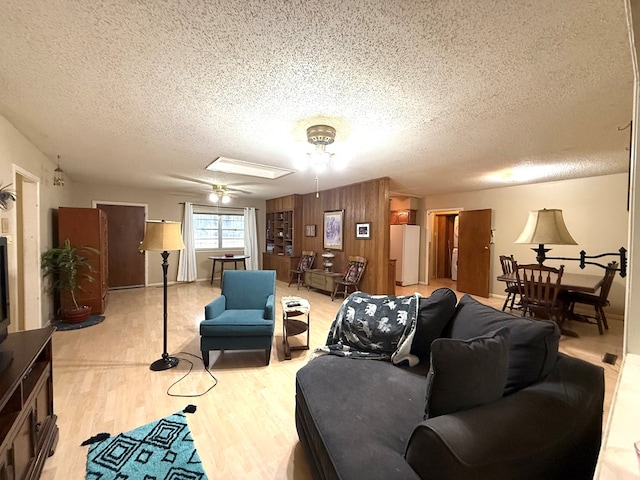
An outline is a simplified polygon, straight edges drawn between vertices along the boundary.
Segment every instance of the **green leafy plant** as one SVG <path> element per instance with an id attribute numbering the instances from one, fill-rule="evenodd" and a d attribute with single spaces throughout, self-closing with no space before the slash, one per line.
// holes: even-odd
<path id="1" fill-rule="evenodd" d="M 83 291 L 82 285 L 83 281 L 94 282 L 95 278 L 90 274 L 94 271 L 91 262 L 86 255 L 90 252 L 101 255 L 100 251 L 94 248 L 86 246 L 72 247 L 68 238 L 62 247 L 51 248 L 42 254 L 41 259 L 41 267 L 44 272 L 43 277 L 49 276 L 52 278 L 51 289 L 58 291 L 68 291 L 76 309 L 80 308 L 76 299 L 76 291 Z"/>

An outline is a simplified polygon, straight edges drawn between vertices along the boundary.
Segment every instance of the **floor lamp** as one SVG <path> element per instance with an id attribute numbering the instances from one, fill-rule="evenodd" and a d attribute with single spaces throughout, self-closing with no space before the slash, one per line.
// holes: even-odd
<path id="1" fill-rule="evenodd" d="M 147 221 L 146 225 L 144 238 L 140 245 L 140 250 L 155 251 L 160 251 L 163 259 L 162 267 L 163 271 L 163 350 L 162 357 L 151 364 L 150 369 L 154 371 L 159 371 L 172 368 L 178 364 L 178 359 L 175 357 L 170 357 L 167 352 L 167 275 L 169 250 L 181 250 L 185 248 L 181 233 L 181 222 L 169 222 L 163 221 Z"/>

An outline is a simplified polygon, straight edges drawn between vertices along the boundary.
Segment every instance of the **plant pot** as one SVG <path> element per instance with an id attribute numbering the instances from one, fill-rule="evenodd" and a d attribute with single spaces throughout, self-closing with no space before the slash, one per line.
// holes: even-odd
<path id="1" fill-rule="evenodd" d="M 76 307 L 62 309 L 62 318 L 65 323 L 81 323 L 88 319 L 91 313 L 91 307 L 85 305 L 78 308 L 74 308 Z"/>

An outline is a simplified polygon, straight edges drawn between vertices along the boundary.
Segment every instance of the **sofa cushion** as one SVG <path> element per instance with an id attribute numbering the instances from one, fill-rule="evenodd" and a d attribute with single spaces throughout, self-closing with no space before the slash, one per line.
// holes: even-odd
<path id="1" fill-rule="evenodd" d="M 506 383 L 505 394 L 511 393 L 532 384 L 548 374 L 555 364 L 557 356 L 560 335 L 560 331 L 556 323 L 548 320 L 538 320 L 530 318 L 516 316 L 480 303 L 468 295 L 464 295 L 459 301 L 454 317 L 445 330 L 443 336 L 456 339 L 468 339 L 488 334 L 502 327 L 509 327 L 509 370 Z"/>
<path id="2" fill-rule="evenodd" d="M 431 347 L 431 360 L 427 386 L 425 419 L 456 412 L 492 402 L 497 400 L 503 396 L 508 372 L 508 347 L 509 329 L 502 328 L 492 334 L 468 340 L 442 338 L 434 340 Z"/>
<path id="3" fill-rule="evenodd" d="M 419 357 L 421 362 L 429 362 L 432 342 L 441 336 L 444 329 L 453 316 L 456 310 L 457 297 L 451 289 L 447 288 L 440 288 L 433 291 L 429 297 L 421 297 L 419 300 L 419 309 L 415 333 L 411 348 L 411 353 Z"/>
<path id="4" fill-rule="evenodd" d="M 426 378 L 409 368 L 398 367 L 388 362 L 364 360 L 351 360 L 341 357 L 328 355 L 312 359 L 296 373 L 296 425 L 301 439 L 305 439 L 316 468 L 321 473 L 315 478 L 352 480 L 418 479 L 404 458 L 404 451 L 411 432 L 422 420 L 426 387 Z"/>

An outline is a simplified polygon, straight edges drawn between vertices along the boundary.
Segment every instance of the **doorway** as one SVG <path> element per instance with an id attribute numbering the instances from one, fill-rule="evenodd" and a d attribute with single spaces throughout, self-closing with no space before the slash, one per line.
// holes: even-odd
<path id="1" fill-rule="evenodd" d="M 457 291 L 485 297 L 489 297 L 489 292 L 491 222 L 491 210 L 465 210 L 461 208 L 433 210 L 427 210 L 426 226 L 428 226 L 425 277 L 427 282 L 437 279 L 439 283 L 444 283 Z M 458 252 L 457 272 L 451 259 Z M 458 250 L 454 252 L 456 237 L 458 242 Z M 455 222 L 458 222 L 458 235 L 455 234 L 456 229 Z"/>
<path id="2" fill-rule="evenodd" d="M 11 307 L 13 311 L 12 324 L 14 318 L 18 331 L 42 328 L 41 283 L 41 278 L 39 262 L 40 256 L 40 214 L 39 205 L 40 181 L 38 177 L 14 165 L 14 182 L 16 194 L 16 229 L 15 233 L 16 269 L 17 301 L 15 305 Z"/>
<path id="3" fill-rule="evenodd" d="M 450 208 L 452 209 L 430 210 L 426 212 L 427 236 L 425 277 L 427 286 L 432 280 L 437 280 L 455 289 L 456 285 L 452 275 L 455 277 L 455 265 L 452 261 L 456 241 L 455 222 L 461 208 Z"/>
<path id="4" fill-rule="evenodd" d="M 147 208 L 147 204 L 131 204 L 93 201 L 93 206 L 104 211 L 107 216 L 108 248 L 109 252 L 108 259 L 109 282 L 107 286 L 111 289 L 118 289 L 142 287 L 146 286 L 146 262 L 144 253 L 140 251 L 139 247 L 144 235 L 144 230 Z"/>

